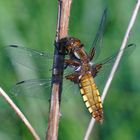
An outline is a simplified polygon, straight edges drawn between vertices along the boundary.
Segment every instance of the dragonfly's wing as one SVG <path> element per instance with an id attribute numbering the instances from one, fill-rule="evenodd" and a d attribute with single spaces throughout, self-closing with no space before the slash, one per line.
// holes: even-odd
<path id="1" fill-rule="evenodd" d="M 96 34 L 95 38 L 93 42 L 92 47 L 90 51 L 90 55 L 94 56 L 94 60 L 97 59 L 97 58 L 99 55 L 102 42 L 102 40 L 105 28 L 107 13 L 107 9 L 105 9 L 101 19 L 101 21 Z M 91 59 L 92 61 L 92 58 Z"/>
<path id="2" fill-rule="evenodd" d="M 75 72 L 76 67 L 74 66 L 70 66 L 66 68 L 64 68 L 64 76 L 70 75 L 71 74 Z"/>
<path id="3" fill-rule="evenodd" d="M 40 98 L 40 99 L 42 98 L 43 99 L 49 95 L 51 86 L 51 79 L 30 79 L 32 80 L 27 80 L 19 82 L 11 88 L 10 93 L 14 96 L 26 96 Z"/>
<path id="4" fill-rule="evenodd" d="M 105 83 L 109 74 L 114 63 L 117 56 L 120 51 L 124 51 L 123 57 L 128 56 L 130 55 L 136 46 L 135 44 L 129 44 L 126 48 L 115 53 L 111 56 L 106 58 L 106 59 L 103 60 L 98 62 L 97 63 L 93 65 L 93 74 L 94 72 L 93 76 L 95 79 L 95 81 L 97 85 L 98 86 L 102 87 L 100 88 L 102 92 Z"/>
<path id="5" fill-rule="evenodd" d="M 63 103 L 67 102 L 71 102 L 71 100 L 73 100 L 77 99 L 80 95 L 80 90 L 78 86 L 78 84 L 76 84 L 70 81 L 71 80 L 64 79 L 63 82 L 63 89 L 61 97 L 61 102 L 65 102 Z"/>
<path id="6" fill-rule="evenodd" d="M 52 82 L 51 78 L 47 78 L 45 79 L 36 79 L 26 80 L 19 82 L 11 88 L 10 92 L 12 96 L 18 96 L 16 97 L 23 96 L 36 98 L 43 99 L 50 98 L 51 88 L 51 80 Z M 72 97 L 78 94 L 79 93 L 78 86 L 79 85 L 75 84 L 72 82 L 68 80 L 67 81 L 64 77 L 63 82 L 63 90 L 62 99 L 67 100 Z"/>
<path id="7" fill-rule="evenodd" d="M 52 60 L 53 56 L 53 55 L 41 52 L 39 52 L 35 50 L 29 48 L 21 47 L 20 47 L 16 45 L 10 45 L 5 48 L 8 53 L 8 56 L 10 56 L 10 60 L 14 63 L 17 63 L 22 65 L 31 69 L 42 71 L 42 70 L 46 70 L 47 68 L 51 69 L 48 67 L 52 64 L 53 58 Z"/>

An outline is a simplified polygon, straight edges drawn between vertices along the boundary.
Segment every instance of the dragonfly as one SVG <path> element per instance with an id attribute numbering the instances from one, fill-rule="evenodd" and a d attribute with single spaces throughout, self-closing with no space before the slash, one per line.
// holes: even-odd
<path id="1" fill-rule="evenodd" d="M 111 66 L 115 60 L 117 55 L 120 52 L 118 51 L 112 55 L 96 63 L 97 58 L 98 58 L 101 47 L 103 35 L 104 33 L 107 14 L 107 10 L 105 9 L 102 16 L 100 24 L 97 31 L 96 35 L 89 53 L 86 52 L 85 47 L 78 38 L 72 37 L 65 37 L 61 39 L 60 39 L 59 43 L 64 45 L 66 51 L 64 55 L 68 56 L 64 59 L 64 71 L 69 70 L 71 72 L 64 74 L 64 81 L 69 81 L 73 83 L 78 86 L 84 102 L 88 110 L 94 119 L 98 122 L 102 123 L 103 121 L 103 108 L 99 90 L 97 87 L 95 80 L 102 75 L 102 72 L 104 75 L 105 68 Z M 32 58 L 39 62 L 39 66 L 32 69 L 37 69 L 42 70 L 42 64 L 47 65 L 47 63 L 46 62 L 53 58 L 53 56 L 47 53 L 41 52 L 31 49 L 23 47 L 20 47 L 16 45 L 9 45 L 6 49 L 9 51 L 13 52 L 15 55 L 11 59 L 17 63 L 21 64 L 27 67 L 32 68 L 28 62 L 27 58 Z M 35 88 L 33 87 L 39 86 L 43 86 L 50 87 L 51 79 L 41 79 L 39 80 L 26 80 L 19 82 L 15 85 L 13 89 L 15 94 L 21 94 L 20 89 L 23 87 L 27 88 L 28 87 Z M 126 48 L 125 50 L 119 50 L 122 51 L 127 52 L 128 50 L 132 50 L 135 46 L 135 44 L 129 44 Z M 24 58 L 20 57 L 23 56 Z"/>

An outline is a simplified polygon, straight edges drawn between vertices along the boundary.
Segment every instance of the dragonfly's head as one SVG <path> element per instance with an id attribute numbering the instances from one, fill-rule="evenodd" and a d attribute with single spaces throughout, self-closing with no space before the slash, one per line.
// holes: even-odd
<path id="1" fill-rule="evenodd" d="M 80 40 L 74 37 L 64 37 L 66 38 L 62 38 L 60 41 L 60 42 L 64 47 L 65 45 L 65 47 L 67 54 L 73 53 L 78 50 L 78 49 L 83 47 L 83 45 Z"/>

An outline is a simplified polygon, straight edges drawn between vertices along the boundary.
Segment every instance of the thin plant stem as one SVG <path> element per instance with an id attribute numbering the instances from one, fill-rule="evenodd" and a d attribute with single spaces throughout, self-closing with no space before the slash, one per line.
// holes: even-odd
<path id="1" fill-rule="evenodd" d="M 118 66 L 122 57 L 124 51 L 123 51 L 126 46 L 131 30 L 135 22 L 136 18 L 137 15 L 139 10 L 140 4 L 140 0 L 137 0 L 137 2 L 134 9 L 132 13 L 132 15 L 129 22 L 126 32 L 124 36 L 124 38 L 121 45 L 120 50 L 115 61 L 109 76 L 104 88 L 101 99 L 102 99 L 102 102 L 104 102 L 104 100 L 107 94 L 112 81 Z M 85 134 L 84 140 L 88 140 L 92 130 L 95 123 L 95 120 L 92 118 L 89 124 Z"/>
<path id="2" fill-rule="evenodd" d="M 16 113 L 26 126 L 29 130 L 33 136 L 35 140 L 40 140 L 40 138 L 33 127 L 32 126 L 24 115 L 16 105 L 6 93 L 7 92 L 3 92 L 5 91 L 0 87 L 0 94 L 3 98 L 4 97 L 5 100 L 11 107 Z"/>
<path id="3" fill-rule="evenodd" d="M 52 88 L 50 105 L 50 109 L 48 123 L 48 127 L 46 135 L 46 140 L 57 140 L 58 138 L 58 133 L 60 114 L 60 103 L 59 101 L 61 96 L 63 77 L 63 71 L 64 59 L 64 55 L 59 55 L 58 52 L 58 48 L 60 48 L 59 43 L 58 43 L 61 38 L 66 37 L 68 34 L 68 27 L 69 21 L 70 11 L 72 0 L 58 0 L 58 10 L 57 25 L 55 42 L 59 44 L 57 44 L 57 48 L 55 48 L 54 55 L 53 69 L 52 78 Z M 55 80 L 53 79 L 57 79 L 57 81 Z M 62 74 L 57 74 L 60 73 Z"/>

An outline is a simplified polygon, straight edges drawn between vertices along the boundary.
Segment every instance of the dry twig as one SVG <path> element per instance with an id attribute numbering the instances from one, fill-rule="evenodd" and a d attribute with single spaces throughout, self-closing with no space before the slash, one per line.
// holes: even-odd
<path id="1" fill-rule="evenodd" d="M 19 117 L 24 123 L 29 130 L 33 136 L 35 140 L 40 140 L 39 136 L 38 135 L 27 119 L 24 115 L 20 110 L 10 98 L 3 90 L 0 86 L 0 94 L 3 98 L 4 97 L 5 100 L 11 107 L 16 113 Z"/>
<path id="2" fill-rule="evenodd" d="M 65 55 L 60 55 L 59 56 L 58 51 L 61 46 L 60 47 L 58 43 L 57 50 L 55 47 L 54 60 L 53 68 L 52 85 L 51 99 L 50 106 L 50 110 L 48 123 L 48 127 L 46 136 L 46 140 L 57 140 L 58 134 L 58 130 L 60 114 L 59 109 L 60 111 L 59 97 L 60 99 L 62 88 L 62 81 L 63 75 L 60 74 L 63 74 L 64 56 Z M 67 36 L 68 32 L 68 27 L 70 11 L 72 0 L 58 0 L 58 14 L 56 36 L 55 42 L 57 43 L 60 39 L 66 36 Z"/>
<path id="3" fill-rule="evenodd" d="M 137 0 L 137 2 L 132 14 L 131 18 L 129 22 L 129 24 L 126 31 L 125 35 L 120 48 L 120 52 L 118 54 L 114 64 L 111 71 L 105 86 L 102 94 L 102 102 L 103 102 L 106 96 L 111 83 L 116 71 L 122 57 L 124 48 L 125 48 L 129 37 L 129 35 L 136 19 L 136 17 L 138 13 L 140 5 L 140 0 Z M 85 135 L 84 140 L 88 140 L 91 133 L 93 127 L 95 123 L 95 120 L 92 118 L 86 131 Z"/>

